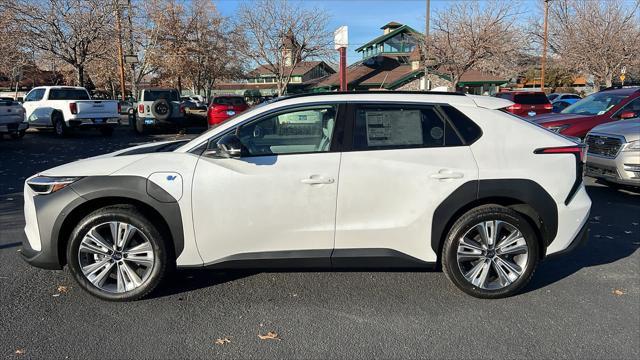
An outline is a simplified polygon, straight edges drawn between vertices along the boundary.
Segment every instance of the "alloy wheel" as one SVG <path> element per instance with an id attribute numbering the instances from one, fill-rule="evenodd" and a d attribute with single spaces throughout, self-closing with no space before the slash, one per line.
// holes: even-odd
<path id="1" fill-rule="evenodd" d="M 457 261 L 460 271 L 468 282 L 474 286 L 487 290 L 497 290 L 508 286 L 518 280 L 526 269 L 529 256 L 529 248 L 523 235 L 515 226 L 507 222 L 498 220 L 492 220 L 479 223 L 472 227 L 460 238 L 457 249 Z"/>
<path id="2" fill-rule="evenodd" d="M 95 286 L 101 290 L 113 293 L 121 293 L 133 290 L 141 286 L 150 277 L 155 261 L 155 257 L 152 244 L 143 232 L 136 227 L 125 222 L 112 221 L 97 225 L 90 229 L 81 241 L 78 252 L 79 265 L 84 276 Z"/>

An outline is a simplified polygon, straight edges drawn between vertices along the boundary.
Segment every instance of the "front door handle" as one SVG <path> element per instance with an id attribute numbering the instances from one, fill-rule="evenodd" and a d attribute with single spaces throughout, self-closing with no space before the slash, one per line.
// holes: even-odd
<path id="1" fill-rule="evenodd" d="M 437 173 L 431 175 L 430 177 L 434 179 L 442 180 L 449 179 L 460 179 L 464 177 L 464 174 L 459 172 L 453 172 L 450 170 L 446 169 L 442 169 Z"/>
<path id="2" fill-rule="evenodd" d="M 330 184 L 334 183 L 334 179 L 330 177 L 326 177 L 318 175 L 312 175 L 308 178 L 302 179 L 301 182 L 305 184 L 313 185 L 320 184 Z"/>

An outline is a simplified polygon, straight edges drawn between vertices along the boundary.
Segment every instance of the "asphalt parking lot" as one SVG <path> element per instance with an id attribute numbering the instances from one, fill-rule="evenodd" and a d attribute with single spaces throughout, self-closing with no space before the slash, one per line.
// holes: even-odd
<path id="1" fill-rule="evenodd" d="M 49 271 L 32 268 L 21 260 L 18 251 L 23 238 L 22 185 L 26 177 L 45 169 L 77 159 L 105 153 L 144 142 L 177 137 L 192 137 L 202 129 L 195 129 L 183 135 L 152 135 L 139 137 L 123 126 L 108 139 L 95 132 L 84 132 L 67 139 L 59 139 L 50 133 L 29 133 L 20 141 L 0 139 L 0 356 L 30 358 L 220 358 L 346 358 L 350 359 L 399 358 L 640 358 L 640 193 L 607 188 L 587 178 L 588 191 L 594 202 L 590 219 L 591 235 L 588 243 L 566 257 L 550 259 L 541 264 L 532 281 L 521 295 L 501 300 L 481 300 L 469 297 L 456 289 L 441 272 L 339 272 L 252 273 L 201 271 L 178 272 L 153 298 L 133 303 L 109 303 L 93 298 L 76 286 L 68 271 Z M 262 340 L 257 336 L 276 331 L 280 340 Z"/>

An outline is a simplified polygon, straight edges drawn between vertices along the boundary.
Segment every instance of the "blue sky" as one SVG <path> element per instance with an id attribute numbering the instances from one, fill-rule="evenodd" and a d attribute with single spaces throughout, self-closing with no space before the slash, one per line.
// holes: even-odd
<path id="1" fill-rule="evenodd" d="M 408 25 L 419 31 L 424 31 L 424 23 L 426 8 L 426 0 L 326 0 L 322 1 L 310 0 L 293 0 L 293 2 L 299 2 L 303 7 L 325 9 L 331 15 L 330 28 L 335 29 L 342 25 L 347 25 L 349 29 L 349 42 L 348 63 L 350 64 L 360 59 L 354 49 L 383 33 L 379 28 L 390 21 L 394 21 Z M 235 0 L 217 0 L 216 5 L 223 16 L 233 17 L 240 2 Z M 447 0 L 431 0 L 431 11 L 447 6 Z"/>

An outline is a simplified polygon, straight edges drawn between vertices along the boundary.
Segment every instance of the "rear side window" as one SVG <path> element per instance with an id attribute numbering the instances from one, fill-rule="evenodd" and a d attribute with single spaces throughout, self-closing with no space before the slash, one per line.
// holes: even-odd
<path id="1" fill-rule="evenodd" d="M 171 90 L 150 90 L 144 92 L 144 97 L 143 101 L 155 101 L 159 99 L 164 99 L 170 101 L 179 101 L 180 97 L 178 95 L 177 91 Z"/>
<path id="2" fill-rule="evenodd" d="M 88 93 L 82 89 L 51 89 L 49 93 L 49 100 L 90 100 Z"/>
<path id="3" fill-rule="evenodd" d="M 451 122 L 466 144 L 470 144 L 474 142 L 481 137 L 482 133 L 481 128 L 465 115 L 461 112 L 455 108 L 451 106 L 442 106 L 441 108 Z"/>
<path id="4" fill-rule="evenodd" d="M 514 102 L 520 104 L 530 105 L 537 104 L 545 104 L 550 103 L 548 99 L 545 94 L 539 93 L 534 93 L 530 94 L 516 94 L 514 97 Z"/>
<path id="5" fill-rule="evenodd" d="M 570 94 L 566 94 L 568 95 L 564 95 L 563 94 L 562 99 L 580 99 L 582 98 L 578 95 Z"/>
<path id="6" fill-rule="evenodd" d="M 216 97 L 218 98 L 214 98 L 213 103 L 217 105 L 225 105 L 240 106 L 245 104 L 244 98 L 240 97 Z"/>
<path id="7" fill-rule="evenodd" d="M 440 116 L 432 106 L 394 106 L 361 106 L 356 111 L 354 127 L 353 150 L 366 150 L 412 148 L 454 146 L 462 145 L 462 142 L 448 122 Z"/>

